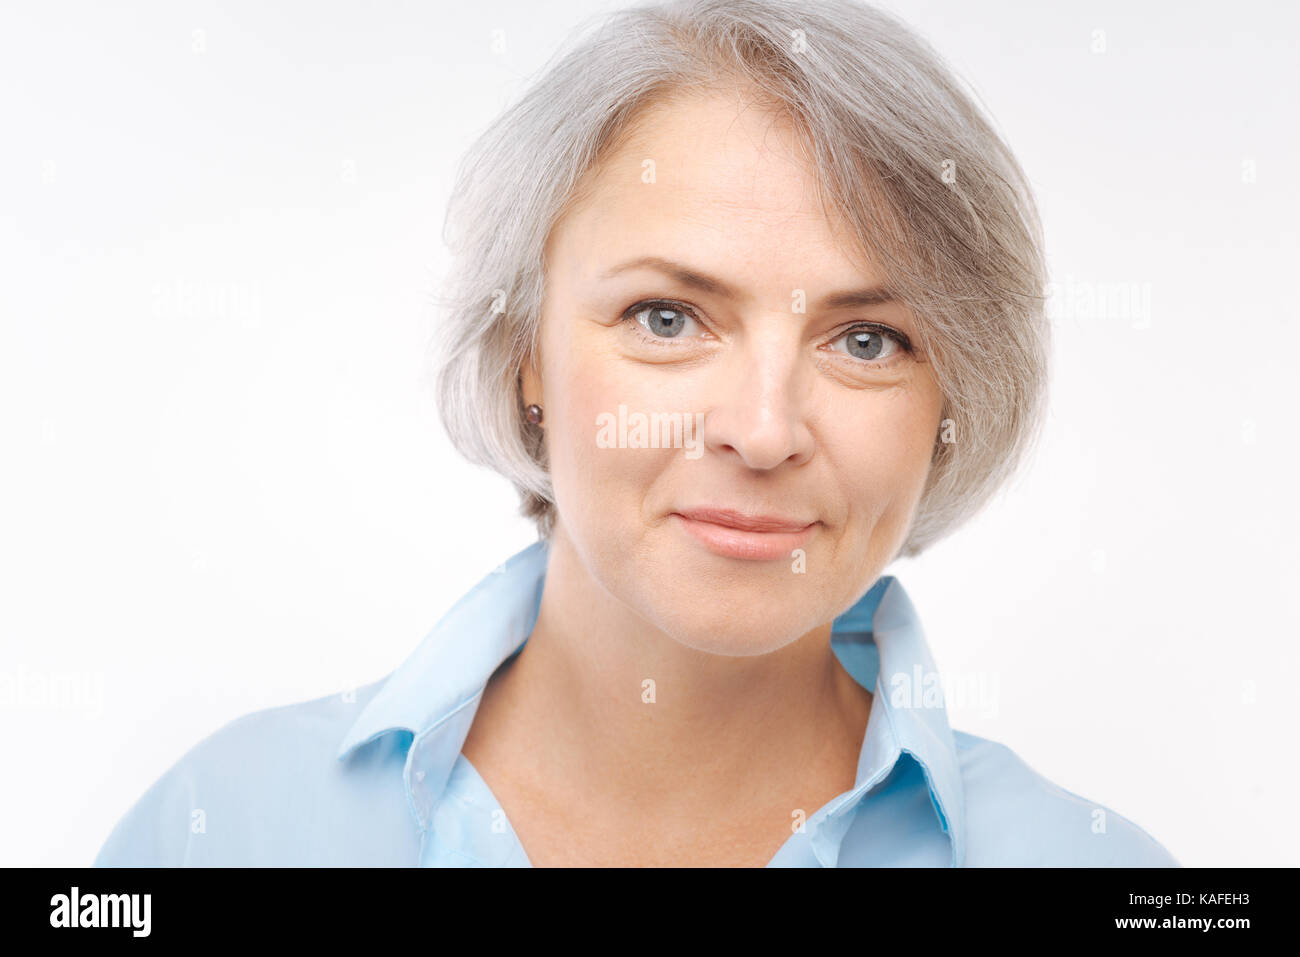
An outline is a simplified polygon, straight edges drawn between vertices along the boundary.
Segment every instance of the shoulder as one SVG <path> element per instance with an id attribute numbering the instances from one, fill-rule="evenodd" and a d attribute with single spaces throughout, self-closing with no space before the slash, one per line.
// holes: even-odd
<path id="1" fill-rule="evenodd" d="M 365 762 L 339 762 L 335 756 L 343 736 L 383 681 L 350 692 L 253 712 L 233 720 L 198 742 L 143 793 L 116 824 L 94 861 L 94 866 L 277 865 L 329 863 L 366 838 L 347 826 L 348 817 L 360 814 L 363 821 L 387 822 L 399 830 L 413 823 L 405 806 L 401 778 L 405 737 L 393 734 L 367 751 Z"/>
<path id="2" fill-rule="evenodd" d="M 963 732 L 953 731 L 962 772 L 968 840 L 966 858 L 967 866 L 1099 866 L 1178 867 L 1178 861 L 1140 826 L 1106 807 L 1064 789 L 1039 774 L 1011 749 L 1003 744 Z"/>

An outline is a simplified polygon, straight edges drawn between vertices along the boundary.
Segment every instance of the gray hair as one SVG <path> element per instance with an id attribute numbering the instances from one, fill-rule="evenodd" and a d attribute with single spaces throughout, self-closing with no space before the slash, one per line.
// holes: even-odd
<path id="1" fill-rule="evenodd" d="M 1041 226 L 1028 182 L 1009 148 L 933 48 L 896 18 L 855 0 L 671 0 L 605 13 L 597 30 L 554 56 L 538 81 L 479 137 L 461 162 L 443 234 L 453 256 L 434 355 L 438 407 L 450 440 L 469 461 L 488 466 L 512 480 L 541 537 L 550 537 L 556 514 L 542 430 L 524 419 L 519 371 L 536 346 L 544 285 L 544 246 L 553 226 L 579 198 L 585 179 L 648 105 L 677 93 L 736 81 L 791 119 L 808 147 L 824 207 L 848 224 L 866 254 L 883 267 L 891 290 L 916 313 L 921 348 L 929 355 L 944 398 L 944 424 L 935 440 L 931 471 L 900 555 L 915 555 L 974 515 L 1012 475 L 1039 433 L 1046 390 L 1049 332 L 1044 313 L 1045 268 Z"/>

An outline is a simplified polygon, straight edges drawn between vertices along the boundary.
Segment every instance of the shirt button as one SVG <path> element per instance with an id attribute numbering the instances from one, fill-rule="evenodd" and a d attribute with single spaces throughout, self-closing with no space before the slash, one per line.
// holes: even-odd
<path id="1" fill-rule="evenodd" d="M 415 772 L 415 779 L 417 783 L 422 783 L 425 777 L 425 772 L 422 770 Z"/>

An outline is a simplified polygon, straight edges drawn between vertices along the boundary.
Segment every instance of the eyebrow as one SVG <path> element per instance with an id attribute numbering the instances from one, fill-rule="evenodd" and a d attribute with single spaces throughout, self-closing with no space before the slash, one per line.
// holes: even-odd
<path id="1" fill-rule="evenodd" d="M 709 294 L 733 300 L 742 299 L 740 293 L 728 283 L 672 260 L 657 256 L 643 256 L 614 266 L 598 277 L 603 280 L 636 268 L 648 268 L 664 273 L 682 284 L 697 289 Z M 838 309 L 879 305 L 896 299 L 887 288 L 876 286 L 862 289 L 837 292 L 824 297 L 818 306 L 823 309 Z"/>

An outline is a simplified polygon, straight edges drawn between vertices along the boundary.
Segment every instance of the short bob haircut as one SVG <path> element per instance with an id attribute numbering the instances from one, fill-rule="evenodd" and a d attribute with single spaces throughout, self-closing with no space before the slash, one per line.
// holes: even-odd
<path id="1" fill-rule="evenodd" d="M 647 106 L 683 94 L 731 85 L 793 122 L 831 221 L 845 222 L 895 294 L 916 316 L 921 347 L 931 359 L 944 399 L 944 421 L 935 439 L 930 475 L 900 554 L 914 556 L 976 513 L 1010 477 L 1039 433 L 1046 390 L 1049 332 L 1044 313 L 1045 268 L 1041 226 L 1028 182 L 1009 148 L 934 50 L 896 18 L 854 0 L 668 0 L 606 13 L 598 29 L 556 54 L 537 82 L 478 138 L 462 161 L 447 212 L 444 239 L 453 255 L 433 350 L 437 405 L 450 439 L 462 455 L 511 479 L 542 538 L 550 538 L 556 516 L 542 429 L 524 418 L 519 371 L 536 346 L 544 287 L 544 247 L 553 226 L 589 186 L 586 178 Z"/>

